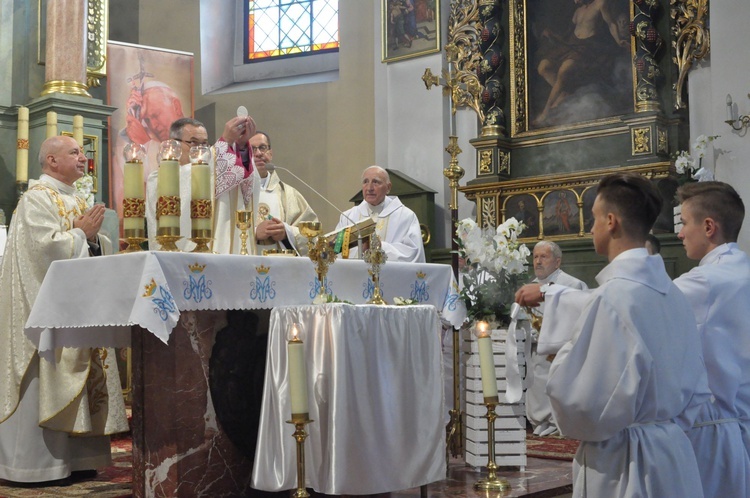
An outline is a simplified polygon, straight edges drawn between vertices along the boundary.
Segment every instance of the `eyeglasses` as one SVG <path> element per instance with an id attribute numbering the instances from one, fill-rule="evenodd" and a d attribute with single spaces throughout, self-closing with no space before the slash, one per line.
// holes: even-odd
<path id="1" fill-rule="evenodd" d="M 207 146 L 209 145 L 208 141 L 204 141 L 188 140 L 174 139 L 182 143 L 184 143 L 190 146 L 190 147 L 203 146 Z"/>
<path id="2" fill-rule="evenodd" d="M 251 146 L 253 153 L 259 151 L 262 153 L 264 153 L 271 149 L 270 148 L 269 146 L 264 144 L 265 145 L 255 146 Z"/>

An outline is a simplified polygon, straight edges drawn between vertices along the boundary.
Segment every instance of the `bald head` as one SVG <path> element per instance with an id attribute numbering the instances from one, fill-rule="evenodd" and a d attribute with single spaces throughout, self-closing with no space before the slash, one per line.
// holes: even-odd
<path id="1" fill-rule="evenodd" d="M 68 136 L 59 135 L 46 139 L 42 144 L 39 155 L 39 162 L 44 173 L 62 182 L 72 186 L 76 180 L 82 176 L 85 172 L 87 160 L 76 140 Z"/>
<path id="2" fill-rule="evenodd" d="M 364 200 L 372 206 L 377 206 L 384 202 L 386 195 L 390 192 L 391 184 L 388 172 L 383 168 L 379 166 L 370 166 L 364 170 L 362 177 L 362 191 Z"/>

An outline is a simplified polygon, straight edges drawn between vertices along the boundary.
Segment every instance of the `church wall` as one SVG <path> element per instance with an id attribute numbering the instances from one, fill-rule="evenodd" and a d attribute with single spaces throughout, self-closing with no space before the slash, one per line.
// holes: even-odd
<path id="1" fill-rule="evenodd" d="M 750 4 L 745 0 L 728 0 L 711 3 L 711 47 L 710 62 L 698 69 L 699 77 L 695 80 L 690 76 L 691 130 L 691 139 L 702 133 L 708 135 L 721 135 L 713 142 L 716 178 L 731 184 L 739 193 L 747 208 L 750 212 L 750 134 L 747 129 L 739 132 L 732 130 L 726 123 L 726 95 L 731 94 L 741 116 L 750 114 L 750 67 L 745 56 L 750 45 L 750 31 L 746 28 L 750 22 Z M 750 251 L 750 213 L 745 219 L 739 242 L 743 250 Z"/>

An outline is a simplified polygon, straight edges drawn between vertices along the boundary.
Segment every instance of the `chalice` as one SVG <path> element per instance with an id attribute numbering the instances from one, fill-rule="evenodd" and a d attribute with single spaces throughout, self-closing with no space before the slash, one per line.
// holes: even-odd
<path id="1" fill-rule="evenodd" d="M 236 210 L 236 225 L 240 232 L 241 246 L 240 255 L 248 255 L 247 244 L 248 235 L 247 231 L 252 227 L 253 219 L 253 210 Z"/>

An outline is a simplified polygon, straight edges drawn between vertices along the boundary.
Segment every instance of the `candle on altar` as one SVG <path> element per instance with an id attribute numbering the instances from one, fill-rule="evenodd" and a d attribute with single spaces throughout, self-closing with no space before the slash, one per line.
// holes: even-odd
<path id="1" fill-rule="evenodd" d="M 485 399 L 491 398 L 498 399 L 498 392 L 491 336 L 488 323 L 484 321 L 479 321 L 476 325 L 477 344 L 478 344 L 482 383 L 483 394 Z"/>
<path id="2" fill-rule="evenodd" d="M 206 146 L 195 146 L 190 149 L 191 173 L 191 201 L 206 200 L 210 202 L 211 196 L 211 169 L 208 163 L 208 159 L 210 156 L 210 149 Z M 191 218 L 191 225 L 192 230 L 211 230 L 211 217 L 208 218 Z"/>
<path id="3" fill-rule="evenodd" d="M 135 143 L 130 143 L 125 146 L 123 150 L 123 155 L 125 159 L 124 171 L 123 202 L 141 205 L 145 200 L 145 193 L 143 177 L 143 163 L 146 153 L 145 149 L 142 145 Z M 144 225 L 144 215 L 140 216 L 128 216 L 126 212 L 123 224 L 123 229 L 143 229 Z M 140 199 L 134 202 L 126 199 Z"/>
<path id="4" fill-rule="evenodd" d="M 288 357 L 289 385 L 290 387 L 292 419 L 297 415 L 304 415 L 307 419 L 308 407 L 307 377 L 303 343 L 299 337 L 299 332 L 295 323 L 291 331 L 292 337 L 287 343 Z"/>
<path id="5" fill-rule="evenodd" d="M 24 182 L 28 181 L 28 174 L 29 122 L 29 108 L 21 106 L 18 111 L 17 149 L 16 164 L 16 181 L 20 182 Z"/>
<path id="6" fill-rule="evenodd" d="M 53 111 L 48 111 L 46 119 L 46 138 L 50 138 L 58 134 L 57 129 L 57 113 Z"/>
<path id="7" fill-rule="evenodd" d="M 73 118 L 73 137 L 76 141 L 78 143 L 79 147 L 83 147 L 84 143 L 83 130 L 83 116 L 79 115 L 75 115 Z"/>
<path id="8" fill-rule="evenodd" d="M 157 194 L 159 198 L 159 204 L 168 207 L 167 211 L 174 214 L 168 214 L 168 215 L 157 213 L 159 228 L 179 228 L 180 224 L 180 215 L 179 211 L 180 205 L 179 198 L 180 194 L 179 185 L 179 159 L 181 155 L 181 145 L 175 140 L 168 140 L 161 143 L 159 155 L 160 161 L 157 179 Z"/>

